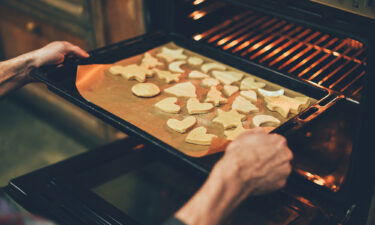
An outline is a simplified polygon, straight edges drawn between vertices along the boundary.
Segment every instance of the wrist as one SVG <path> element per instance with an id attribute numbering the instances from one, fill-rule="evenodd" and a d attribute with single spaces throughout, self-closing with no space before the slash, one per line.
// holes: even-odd
<path id="1" fill-rule="evenodd" d="M 25 84 L 32 82 L 33 80 L 30 74 L 32 70 L 39 67 L 38 64 L 36 55 L 34 50 L 34 52 L 27 53 L 16 58 L 15 60 L 19 61 L 19 65 L 24 65 L 22 66 L 21 66 L 19 71 L 17 71 L 17 78 L 22 82 Z"/>
<path id="2" fill-rule="evenodd" d="M 235 162 L 230 161 L 223 157 L 215 166 L 212 171 L 210 177 L 217 177 L 214 179 L 220 180 L 228 186 L 227 189 L 230 189 L 234 199 L 237 199 L 240 203 L 247 198 L 254 190 L 254 186 L 251 181 L 251 179 L 245 178 L 243 174 L 243 169 Z"/>

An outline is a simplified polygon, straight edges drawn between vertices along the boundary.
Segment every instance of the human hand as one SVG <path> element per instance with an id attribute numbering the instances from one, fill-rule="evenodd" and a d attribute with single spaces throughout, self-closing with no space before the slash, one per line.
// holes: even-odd
<path id="1" fill-rule="evenodd" d="M 228 182 L 232 183 L 235 189 L 241 194 L 240 198 L 243 199 L 250 195 L 258 195 L 274 191 L 281 188 L 286 184 L 287 178 L 291 172 L 291 168 L 290 161 L 292 160 L 293 156 L 287 145 L 287 142 L 285 138 L 277 134 L 266 134 L 261 128 L 242 133 L 236 140 L 229 144 L 222 159 L 217 164 L 214 168 L 213 173 L 220 173 Z"/>
<path id="2" fill-rule="evenodd" d="M 178 211 L 175 216 L 186 224 L 191 225 L 216 225 L 223 224 L 236 207 L 251 194 L 257 195 L 273 191 L 283 187 L 291 170 L 290 161 L 293 155 L 287 146 L 285 137 L 275 134 L 265 134 L 262 128 L 251 130 L 242 134 L 235 140 L 229 144 L 223 157 L 214 167 L 209 177 L 205 183 L 189 202 Z"/>
<path id="3" fill-rule="evenodd" d="M 38 68 L 38 67 L 50 65 L 57 65 L 63 63 L 66 57 L 69 56 L 75 56 L 81 58 L 85 58 L 89 57 L 89 54 L 81 48 L 70 43 L 65 41 L 55 41 L 31 53 L 34 61 L 34 67 Z"/>

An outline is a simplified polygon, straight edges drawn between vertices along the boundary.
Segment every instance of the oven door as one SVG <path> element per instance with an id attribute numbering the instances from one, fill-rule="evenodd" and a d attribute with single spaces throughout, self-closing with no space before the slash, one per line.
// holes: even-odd
<path id="1" fill-rule="evenodd" d="M 184 167 L 178 160 L 172 158 L 167 154 L 156 154 L 155 147 L 147 146 L 135 139 L 128 138 L 34 172 L 19 178 L 12 180 L 6 189 L 6 193 L 22 206 L 31 212 L 50 219 L 60 224 L 140 224 L 144 225 L 159 224 L 171 217 L 197 190 L 206 178 L 195 173 L 188 167 Z M 329 224 L 332 219 L 327 217 L 317 205 L 301 196 L 289 187 L 281 191 L 260 197 L 253 197 L 247 200 L 232 216 L 230 224 L 275 225 L 302 224 Z"/>

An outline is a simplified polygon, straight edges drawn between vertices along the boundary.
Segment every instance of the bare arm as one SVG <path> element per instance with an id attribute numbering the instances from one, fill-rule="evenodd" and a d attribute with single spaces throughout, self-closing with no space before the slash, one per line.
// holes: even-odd
<path id="1" fill-rule="evenodd" d="M 267 135 L 261 130 L 254 130 L 243 134 L 228 146 L 224 156 L 215 166 L 208 179 L 205 183 L 192 199 L 175 214 L 176 218 L 182 221 L 188 225 L 216 225 L 223 224 L 236 207 L 245 199 L 250 195 L 257 195 L 273 191 L 283 187 L 287 178 L 291 171 L 290 161 L 293 155 L 287 146 L 285 138 L 279 135 L 273 134 Z"/>
<path id="2" fill-rule="evenodd" d="M 89 55 L 82 49 L 67 42 L 53 42 L 42 48 L 3 62 L 0 62 L 0 98 L 1 98 L 11 91 L 16 89 L 32 81 L 29 75 L 30 71 L 35 68 L 48 65 L 56 65 L 62 63 L 67 55 L 74 55 L 80 57 L 89 57 Z"/>

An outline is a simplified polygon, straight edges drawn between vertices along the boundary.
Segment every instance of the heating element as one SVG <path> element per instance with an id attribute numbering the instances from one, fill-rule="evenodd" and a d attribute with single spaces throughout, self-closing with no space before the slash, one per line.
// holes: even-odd
<path id="1" fill-rule="evenodd" d="M 339 37 L 303 26 L 263 13 L 250 10 L 237 10 L 237 13 L 213 25 L 209 26 L 203 31 L 193 34 L 193 39 L 210 45 L 291 76 L 293 76 L 342 93 L 359 101 L 363 87 L 363 82 L 366 72 L 366 48 L 362 42 L 346 37 Z M 190 1 L 193 6 L 188 14 L 188 18 L 196 23 L 203 23 L 216 13 L 216 17 L 221 14 L 217 12 L 228 6 L 222 2 L 199 0 Z"/>

